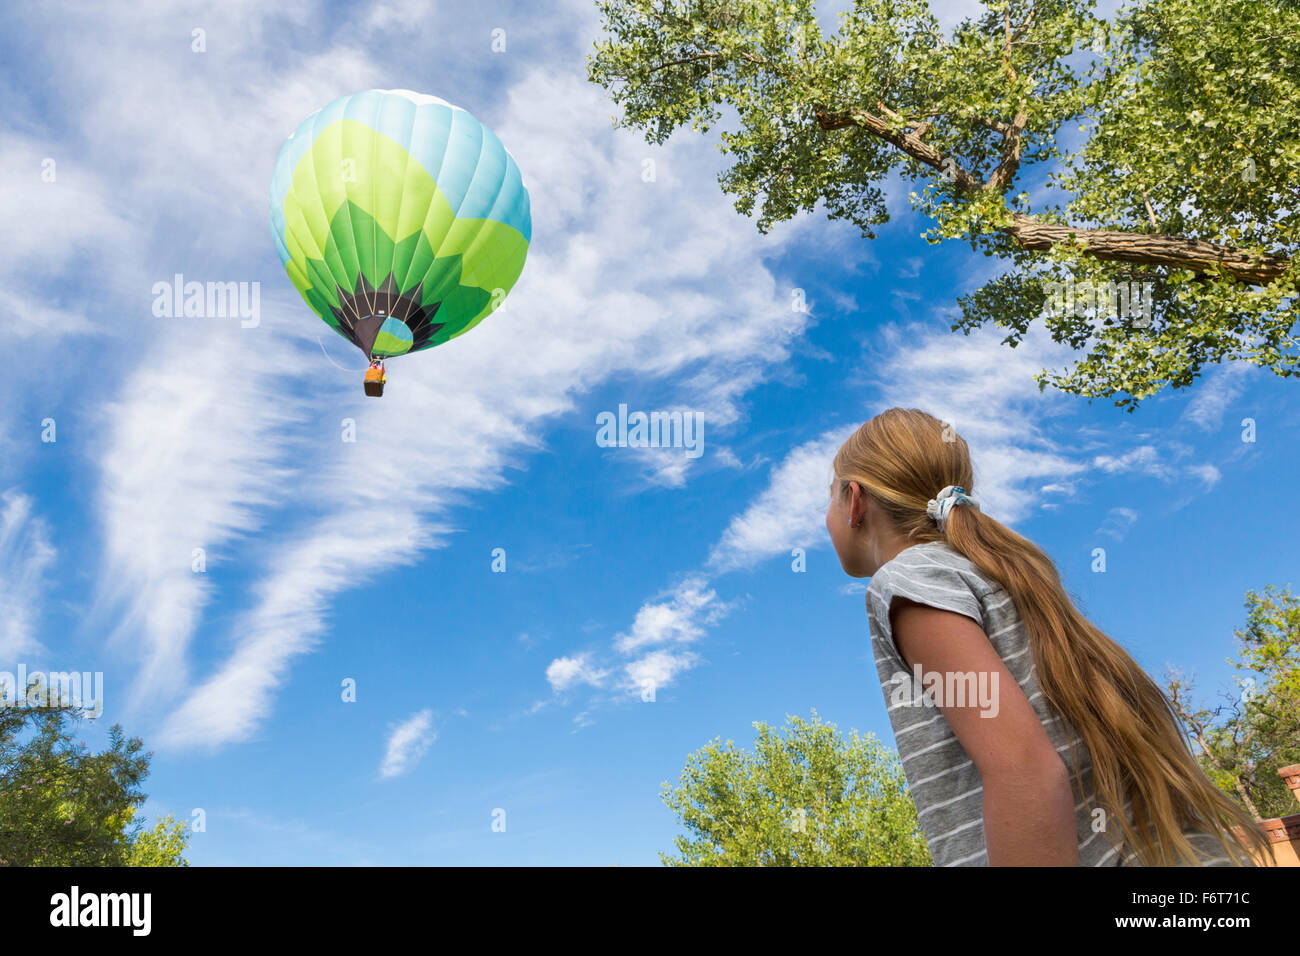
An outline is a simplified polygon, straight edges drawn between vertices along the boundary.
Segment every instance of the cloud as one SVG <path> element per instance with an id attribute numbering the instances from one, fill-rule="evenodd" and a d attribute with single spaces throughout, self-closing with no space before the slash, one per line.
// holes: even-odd
<path id="1" fill-rule="evenodd" d="M 717 593 L 708 588 L 706 579 L 692 576 L 677 587 L 669 600 L 648 603 L 639 610 L 629 632 L 617 635 L 613 641 L 615 649 L 621 653 L 630 654 L 648 646 L 670 642 L 688 643 L 702 636 L 706 627 L 714 623 L 727 613 L 728 607 L 717 602 Z"/>
<path id="2" fill-rule="evenodd" d="M 56 559 L 58 552 L 49 544 L 45 522 L 33 513 L 33 499 L 15 489 L 9 489 L 0 496 L 0 582 L 4 583 L 0 591 L 0 657 L 10 660 L 18 655 L 40 650 L 40 645 L 35 639 L 35 623 L 39 617 L 42 598 L 46 588 L 46 574 Z"/>
<path id="3" fill-rule="evenodd" d="M 1158 479 L 1167 484 L 1185 475 L 1199 480 L 1208 491 L 1220 480 L 1221 472 L 1215 465 L 1208 463 L 1191 463 L 1181 464 L 1171 461 L 1170 457 L 1181 457 L 1189 452 L 1185 446 L 1170 443 L 1164 452 L 1153 445 L 1144 444 L 1119 455 L 1096 455 L 1092 461 L 1094 467 L 1107 474 L 1135 473 Z"/>
<path id="4" fill-rule="evenodd" d="M 1120 455 L 1096 455 L 1092 462 L 1093 466 L 1107 473 L 1139 472 L 1156 478 L 1168 478 L 1171 470 L 1164 461 L 1155 446 L 1147 444 L 1137 447 Z"/>
<path id="5" fill-rule="evenodd" d="M 919 277 L 925 261 L 920 257 L 909 257 L 904 260 L 904 267 L 898 271 L 898 277 L 905 279 L 914 279 Z"/>
<path id="6" fill-rule="evenodd" d="M 1059 494 L 1072 495 L 1076 492 L 1077 482 L 1052 482 L 1042 486 L 1038 491 L 1043 494 Z"/>
<path id="7" fill-rule="evenodd" d="M 15 300 L 26 300 L 35 307 L 13 311 L 0 329 L 0 337 L 12 338 L 55 337 L 90 327 L 90 319 L 68 307 L 61 294 L 44 281 L 48 276 L 74 273 L 82 280 L 91 268 L 113 263 L 116 257 L 103 237 L 112 236 L 126 245 L 140 241 L 138 226 L 124 211 L 111 179 L 86 161 L 85 153 L 50 138 L 37 138 L 9 128 L 0 144 L 0 166 L 7 174 L 0 178 L 0 228 L 20 241 L 11 242 L 0 264 L 0 283 Z"/>
<path id="8" fill-rule="evenodd" d="M 1094 533 L 1108 535 L 1122 541 L 1129 530 L 1136 522 L 1139 516 L 1137 511 L 1124 507 L 1115 507 L 1110 509 L 1106 518 Z"/>
<path id="9" fill-rule="evenodd" d="M 102 407 L 102 441 L 98 450 L 99 485 L 96 497 L 103 528 L 105 573 L 100 577 L 100 599 L 117 614 L 117 637 L 130 636 L 141 665 L 136 690 L 155 699 L 179 692 L 187 678 L 186 650 L 203 608 L 213 595 L 207 573 L 234 560 L 230 550 L 239 538 L 261 526 L 260 509 L 280 497 L 290 470 L 282 435 L 302 412 L 291 399 L 272 400 L 265 392 L 268 380 L 282 385 L 292 380 L 293 359 L 288 350 L 260 329 L 216 328 L 221 320 L 190 319 L 203 325 L 173 330 L 124 381 L 118 398 Z"/>
<path id="10" fill-rule="evenodd" d="M 1196 391 L 1182 414 L 1181 419 L 1203 430 L 1208 431 L 1218 428 L 1222 423 L 1225 412 L 1246 387 L 1255 367 L 1244 362 L 1234 362 L 1218 368 Z"/>
<path id="11" fill-rule="evenodd" d="M 753 565 L 781 553 L 788 554 L 792 548 L 816 546 L 825 536 L 824 520 L 827 506 L 833 456 L 852 430 L 846 429 L 823 435 L 794 449 L 772 471 L 768 485 L 745 511 L 733 517 L 710 554 L 707 565 L 713 572 L 723 572 Z"/>
<path id="12" fill-rule="evenodd" d="M 240 617 L 233 631 L 238 635 L 235 648 L 213 673 L 190 692 L 180 707 L 169 715 L 159 739 L 174 747 L 212 747 L 249 737 L 274 708 L 274 689 L 285 682 L 291 660 L 315 647 L 326 626 L 328 606 L 335 593 L 364 584 L 370 576 L 403 563 L 412 563 L 420 550 L 431 545 L 434 530 L 410 523 L 403 514 L 377 509 L 332 517 L 313 526 L 308 537 L 292 540 L 275 558 L 279 570 L 266 576 L 255 592 L 256 606 Z"/>
<path id="13" fill-rule="evenodd" d="M 616 454 L 632 456 L 639 461 L 643 476 L 648 483 L 665 488 L 681 488 L 685 486 L 693 468 L 706 461 L 708 466 L 737 467 L 737 461 L 726 449 L 708 447 L 707 460 L 703 453 L 694 458 L 681 447 L 662 446 L 655 447 L 631 445 L 617 450 Z M 695 447 L 703 452 L 705 448 L 701 435 Z"/>
<path id="14" fill-rule="evenodd" d="M 424 709 L 414 714 L 393 728 L 388 739 L 385 754 L 380 766 L 380 778 L 388 779 L 403 775 L 415 766 L 437 738 L 432 726 L 433 721 L 431 709 Z"/>
<path id="15" fill-rule="evenodd" d="M 590 654 L 582 654 L 574 657 L 563 657 L 553 660 L 547 668 L 546 677 L 555 693 L 562 693 L 579 684 L 587 684 L 599 687 L 609 672 L 594 668 L 589 664 Z"/>
<path id="16" fill-rule="evenodd" d="M 670 685 L 679 674 L 694 667 L 700 660 L 699 654 L 689 651 L 671 651 L 662 649 L 647 654 L 625 666 L 624 671 L 626 676 L 625 689 L 642 693 L 658 691 Z"/>
<path id="17" fill-rule="evenodd" d="M 368 34 L 389 31 L 396 33 L 407 31 L 416 31 L 422 26 L 431 26 L 430 20 L 440 12 L 436 6 L 424 0 L 391 0 L 387 3 L 376 3 L 369 7 L 363 22 L 363 28 Z"/>
<path id="18" fill-rule="evenodd" d="M 621 657 L 634 656 L 634 660 L 619 665 L 614 657 L 602 665 L 594 663 L 598 653 L 591 651 L 572 657 L 557 658 L 547 667 L 546 676 L 555 694 L 562 694 L 581 684 L 604 688 L 611 673 L 620 667 L 622 676 L 614 689 L 613 697 L 645 693 L 649 689 L 662 689 L 671 684 L 677 675 L 696 665 L 701 659 L 696 652 L 679 647 L 702 638 L 708 630 L 732 610 L 735 604 L 720 601 L 703 576 L 695 575 L 686 578 L 666 595 L 658 595 L 639 609 L 629 630 L 614 637 L 611 650 Z M 592 722 L 585 711 L 580 726 Z M 542 706 L 540 702 L 532 708 L 535 713 Z M 673 646 L 650 649 L 664 644 Z"/>

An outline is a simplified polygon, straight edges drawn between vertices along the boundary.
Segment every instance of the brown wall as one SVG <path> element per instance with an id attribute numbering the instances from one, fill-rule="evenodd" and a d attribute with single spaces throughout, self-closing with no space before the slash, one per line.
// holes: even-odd
<path id="1" fill-rule="evenodd" d="M 1300 867 L 1300 813 L 1283 817 L 1260 820 L 1260 824 L 1269 840 L 1275 865 L 1286 867 Z M 1300 764 L 1281 768 L 1277 771 L 1285 780 L 1299 803 L 1300 801 Z"/>

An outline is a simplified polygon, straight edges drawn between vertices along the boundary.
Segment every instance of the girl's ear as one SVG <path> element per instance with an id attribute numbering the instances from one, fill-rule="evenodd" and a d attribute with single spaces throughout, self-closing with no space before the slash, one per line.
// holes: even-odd
<path id="1" fill-rule="evenodd" d="M 858 482 L 852 481 L 850 485 L 851 494 L 850 509 L 850 520 L 855 527 L 866 517 L 867 494 Z"/>

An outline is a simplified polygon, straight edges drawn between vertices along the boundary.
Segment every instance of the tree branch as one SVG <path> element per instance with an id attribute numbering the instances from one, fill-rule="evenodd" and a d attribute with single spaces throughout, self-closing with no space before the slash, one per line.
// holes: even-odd
<path id="1" fill-rule="evenodd" d="M 686 57 L 681 58 L 663 63 L 649 68 L 646 72 L 651 74 L 672 67 L 698 61 L 704 59 L 713 59 L 721 54 L 714 52 L 705 52 Z"/>
<path id="2" fill-rule="evenodd" d="M 891 144 L 912 158 L 953 178 L 958 188 L 965 191 L 976 191 L 982 188 L 981 182 L 959 165 L 950 157 L 946 157 L 930 145 L 923 142 L 915 132 L 894 131 L 884 119 L 864 110 L 851 110 L 847 113 L 835 113 L 818 106 L 814 110 L 817 122 L 822 129 L 827 131 L 849 127 L 859 127 Z"/>
<path id="3" fill-rule="evenodd" d="M 1032 25 L 1036 13 L 1037 3 L 1033 3 L 1030 8 L 1025 19 L 1015 31 L 1010 42 L 1015 43 Z"/>
<path id="4" fill-rule="evenodd" d="M 1206 739 L 1205 727 L 1200 723 L 1189 718 L 1187 722 L 1192 726 L 1195 737 L 1204 755 L 1216 769 L 1232 778 L 1233 788 L 1246 806 L 1252 817 L 1260 819 L 1259 811 L 1247 792 L 1240 774 L 1226 768 L 1217 757 Z"/>
<path id="5" fill-rule="evenodd" d="M 1004 141 L 1001 161 L 990 176 L 984 187 L 990 191 L 1003 192 L 1010 184 L 1019 168 L 1023 130 L 1029 115 L 1022 109 L 1018 112 L 1011 125 L 1002 124 Z"/>
<path id="6" fill-rule="evenodd" d="M 647 73 L 654 73 L 671 67 L 707 59 L 711 61 L 723 55 L 722 53 L 715 51 L 708 51 L 670 61 L 648 68 Z M 769 65 L 768 60 L 758 55 L 747 53 L 740 53 L 736 55 L 745 61 L 759 65 Z"/>
<path id="7" fill-rule="evenodd" d="M 1147 192 L 1143 189 L 1142 193 L 1144 204 L 1152 228 L 1158 228 L 1158 223 Z"/>
<path id="8" fill-rule="evenodd" d="M 1187 269 L 1202 274 L 1218 271 L 1251 285 L 1265 285 L 1279 278 L 1291 264 L 1287 257 L 1253 253 L 1194 239 L 1115 230 L 1089 229 L 1042 221 L 1016 212 L 1011 225 L 1004 230 L 1023 250 L 1048 251 L 1063 243 L 1081 242 L 1084 253 L 1094 259 Z M 896 131 L 881 117 L 860 108 L 836 113 L 819 106 L 813 111 L 820 127 L 827 131 L 857 127 L 891 144 L 911 158 L 952 178 L 959 191 L 973 194 L 982 191 L 1000 191 L 1008 185 L 1019 160 L 1020 131 L 1016 123 L 1008 124 L 973 116 L 969 118 L 993 129 L 1005 126 L 1008 143 L 1014 144 L 1011 153 L 984 184 L 954 161 L 920 139 L 916 132 Z M 1017 122 L 1023 124 L 1023 114 L 1017 115 Z"/>
<path id="9" fill-rule="evenodd" d="M 1099 260 L 1126 262 L 1145 265 L 1162 265 L 1205 273 L 1219 271 L 1252 285 L 1267 284 L 1282 276 L 1291 262 L 1286 257 L 1252 253 L 1195 239 L 1111 230 L 1081 229 L 1067 225 L 1045 222 L 1017 213 L 1007 231 L 1022 249 L 1047 252 L 1059 244 L 1074 241 L 1082 243 L 1086 254 Z"/>

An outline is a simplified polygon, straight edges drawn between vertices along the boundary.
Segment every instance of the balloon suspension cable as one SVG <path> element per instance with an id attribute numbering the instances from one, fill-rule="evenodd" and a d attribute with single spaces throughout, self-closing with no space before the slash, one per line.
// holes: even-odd
<path id="1" fill-rule="evenodd" d="M 331 357 L 326 349 L 320 336 L 318 335 L 317 340 L 322 352 L 329 362 L 336 368 L 349 373 L 354 373 L 356 370 L 342 366 Z"/>

